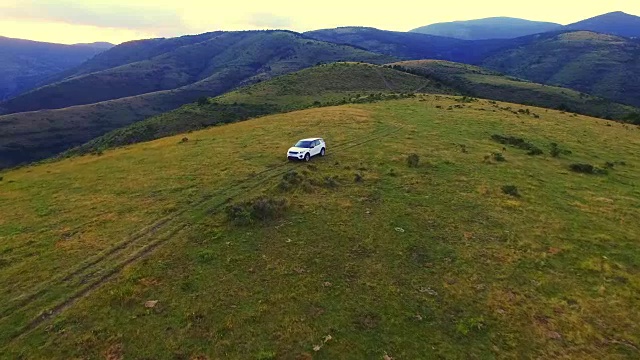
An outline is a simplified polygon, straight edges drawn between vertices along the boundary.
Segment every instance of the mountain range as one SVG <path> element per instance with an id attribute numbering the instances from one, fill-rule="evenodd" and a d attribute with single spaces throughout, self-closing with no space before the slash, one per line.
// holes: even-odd
<path id="1" fill-rule="evenodd" d="M 560 30 L 562 25 L 555 23 L 531 21 L 522 19 L 506 17 L 492 17 L 489 18 L 465 21 L 458 21 L 442 23 L 438 23 L 413 29 L 411 32 L 468 40 L 503 39 L 507 39 L 539 33 Z"/>
<path id="2" fill-rule="evenodd" d="M 321 40 L 357 46 L 370 51 L 398 57 L 405 60 L 438 59 L 477 65 L 539 83 L 568 87 L 583 92 L 636 106 L 640 106 L 637 78 L 640 73 L 640 41 L 632 39 L 586 31 L 569 31 L 553 32 L 531 35 L 514 39 L 502 39 L 469 41 L 412 33 L 392 32 L 369 28 L 337 28 L 310 32 L 305 35 Z"/>
<path id="3" fill-rule="evenodd" d="M 38 89 L 0 104 L 10 114 L 0 117 L 0 167 L 48 157 L 88 141 L 107 132 L 176 108 L 204 96 L 217 96 L 236 87 L 262 81 L 324 62 L 359 61 L 382 64 L 390 62 L 396 58 L 347 46 L 314 40 L 289 31 L 215 32 L 191 38 L 136 42 L 116 47 L 102 54 L 64 80 Z M 86 74 L 80 74 L 88 68 L 99 70 Z M 103 70 L 107 66 L 115 66 Z"/>
<path id="4" fill-rule="evenodd" d="M 0 101 L 19 94 L 36 86 L 45 81 L 48 77 L 79 65 L 113 46 L 112 44 L 104 43 L 65 45 L 10 38 L 0 36 Z"/>
<path id="5" fill-rule="evenodd" d="M 560 30 L 508 39 L 467 40 L 410 32 L 394 32 L 365 27 L 342 27 L 307 32 L 302 34 L 289 31 L 250 31 L 228 32 L 220 31 L 188 36 L 132 41 L 110 48 L 108 44 L 89 44 L 66 46 L 17 41 L 12 43 L 31 45 L 35 49 L 49 48 L 66 51 L 67 55 L 59 57 L 60 69 L 41 72 L 21 85 L 24 89 L 36 87 L 15 96 L 0 102 L 0 166 L 10 166 L 50 157 L 110 132 L 175 109 L 201 98 L 214 97 L 240 87 L 257 83 L 324 63 L 344 61 L 387 64 L 437 80 L 441 89 L 448 88 L 459 94 L 566 109 L 580 113 L 622 120 L 638 112 L 633 106 L 640 106 L 640 81 L 640 40 L 585 30 Z M 628 20 L 627 35 L 633 32 L 632 19 L 626 14 L 612 13 L 577 24 L 576 28 L 597 26 L 614 33 L 615 27 L 606 28 L 613 18 L 622 16 Z M 406 62 L 436 60 L 480 67 L 466 68 L 470 73 L 452 75 L 445 72 L 446 67 Z M 232 108 L 242 114 L 255 114 L 254 110 Z M 75 57 L 79 52 L 85 55 L 84 61 Z M 47 56 L 34 56 L 43 62 Z M 479 71 L 484 77 L 470 75 Z"/>
<path id="6" fill-rule="evenodd" d="M 613 12 L 598 16 L 564 26 L 556 23 L 533 21 L 508 17 L 494 17 L 474 20 L 437 23 L 413 29 L 412 32 L 468 40 L 507 39 L 552 31 L 573 30 L 583 30 L 626 37 L 640 37 L 640 17 L 620 12 Z"/>

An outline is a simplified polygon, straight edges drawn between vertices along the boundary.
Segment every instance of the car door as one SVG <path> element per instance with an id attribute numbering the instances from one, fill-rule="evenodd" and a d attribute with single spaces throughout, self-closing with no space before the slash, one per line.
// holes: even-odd
<path id="1" fill-rule="evenodd" d="M 309 152 L 311 156 L 315 156 L 316 154 L 316 141 L 311 141 L 310 145 Z"/>
<path id="2" fill-rule="evenodd" d="M 317 140 L 316 140 L 311 143 L 311 156 L 315 156 L 319 154 L 320 152 L 320 146 L 318 146 L 319 141 Z"/>

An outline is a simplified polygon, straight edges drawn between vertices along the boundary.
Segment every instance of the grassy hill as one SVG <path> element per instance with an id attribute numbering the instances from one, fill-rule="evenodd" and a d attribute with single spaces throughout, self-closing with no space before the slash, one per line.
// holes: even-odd
<path id="1" fill-rule="evenodd" d="M 468 96 L 476 97 L 562 110 L 603 118 L 626 120 L 630 114 L 640 112 L 637 108 L 620 104 L 601 98 L 595 97 L 566 88 L 544 85 L 505 75 L 500 73 L 475 66 L 445 61 L 433 60 L 399 62 L 388 66 L 431 78 Z"/>
<path id="2" fill-rule="evenodd" d="M 0 116 L 0 168 L 50 157 L 118 128 L 126 126 L 149 117 L 175 109 L 184 104 L 193 102 L 203 96 L 216 96 L 231 90 L 235 87 L 257 82 L 312 66 L 319 62 L 349 61 L 386 62 L 393 58 L 368 52 L 350 47 L 307 39 L 290 32 L 254 32 L 252 38 L 254 42 L 251 46 L 244 42 L 234 43 L 232 48 L 216 57 L 220 62 L 212 65 L 210 76 L 182 87 L 112 100 L 60 109 L 35 111 Z M 92 98 L 94 92 L 80 86 L 70 88 L 68 96 L 85 92 Z M 131 89 L 138 89 L 146 86 L 131 83 Z M 100 87 L 93 88 L 96 94 L 100 94 Z"/>
<path id="3" fill-rule="evenodd" d="M 527 44 L 498 52 L 481 62 L 484 66 L 498 71 L 530 80 L 536 82 L 567 87 L 583 92 L 640 107 L 640 43 L 636 41 L 614 36 L 583 31 L 573 32 L 532 36 Z"/>
<path id="4" fill-rule="evenodd" d="M 500 39 L 509 39 L 539 33 L 558 30 L 563 26 L 555 23 L 532 21 L 516 18 L 502 17 L 487 18 L 465 21 L 458 21 L 433 24 L 411 30 L 411 32 L 469 40 Z"/>
<path id="5" fill-rule="evenodd" d="M 510 39 L 502 39 L 469 41 L 433 36 L 424 34 L 391 32 L 368 28 L 338 28 L 310 32 L 305 34 L 318 39 L 357 46 L 372 51 L 408 60 L 437 59 L 482 66 L 500 72 L 539 83 L 565 87 L 592 95 L 635 106 L 640 106 L 640 59 L 640 41 L 582 31 L 569 31 L 545 33 Z"/>
<path id="6" fill-rule="evenodd" d="M 241 83 L 287 73 L 311 66 L 324 61 L 359 61 L 383 63 L 391 58 L 349 47 L 306 39 L 299 34 L 283 31 L 247 31 L 215 33 L 192 37 L 187 45 L 180 46 L 182 38 L 163 40 L 169 45 L 152 47 L 147 51 L 142 51 L 132 58 L 122 55 L 134 52 L 146 42 L 138 46 L 124 45 L 124 49 L 116 47 L 103 56 L 83 66 L 66 79 L 46 86 L 0 104 L 5 113 L 11 113 L 60 108 L 93 103 L 159 91 L 174 89 L 213 79 L 218 80 L 229 72 L 238 72 L 233 81 L 223 85 L 227 90 Z M 87 69 L 95 69 L 97 65 L 107 64 L 115 66 L 104 69 L 86 73 Z M 148 58 L 132 62 L 144 56 Z M 156 56 L 161 50 L 166 52 Z"/>
<path id="7" fill-rule="evenodd" d="M 356 63 L 334 63 L 314 67 L 230 92 L 203 102 L 188 104 L 177 109 L 113 131 L 69 151 L 61 156 L 66 156 L 96 152 L 109 148 L 141 142 L 204 128 L 209 126 L 244 120 L 262 115 L 287 112 L 321 106 L 378 101 L 384 98 L 401 96 L 418 92 L 448 94 L 458 93 L 439 82 L 385 67 L 370 64 Z"/>
<path id="8" fill-rule="evenodd" d="M 413 93 L 456 94 L 542 107 L 604 118 L 626 120 L 629 115 L 638 112 L 636 108 L 597 98 L 568 89 L 538 84 L 507 76 L 475 66 L 436 60 L 398 62 L 384 66 L 356 63 L 337 63 L 315 67 L 230 92 L 209 100 L 205 103 L 194 103 L 185 105 L 177 109 L 113 131 L 64 153 L 62 157 L 99 152 L 105 149 L 154 139 L 269 114 L 281 113 L 321 106 L 377 101 Z"/>
<path id="9" fill-rule="evenodd" d="M 8 38 L 0 36 L 0 101 L 10 97 L 15 96 L 34 87 L 51 75 L 76 66 L 106 49 L 100 48 L 89 45 L 65 45 Z"/>
<path id="10" fill-rule="evenodd" d="M 0 173 L 0 233 L 0 347 L 7 358 L 306 358 L 499 358 L 637 358 L 640 341 L 638 223 L 638 130 L 632 126 L 530 107 L 540 118 L 503 110 L 522 106 L 504 103 L 461 103 L 460 99 L 434 95 L 395 101 L 313 109 L 222 126 L 106 152 Z M 310 165 L 286 162 L 284 152 L 298 137 L 323 136 L 329 145 L 327 158 L 314 159 Z M 580 163 L 596 165 L 595 174 L 576 173 L 590 169 Z M 527 147 L 528 151 L 497 142 L 491 138 Z M 526 155 L 533 146 L 543 151 L 541 156 Z M 419 158 L 410 168 L 406 160 L 414 152 Z"/>

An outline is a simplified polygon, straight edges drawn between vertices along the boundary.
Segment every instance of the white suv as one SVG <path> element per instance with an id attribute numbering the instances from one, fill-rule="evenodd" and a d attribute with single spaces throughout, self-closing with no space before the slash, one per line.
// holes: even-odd
<path id="1" fill-rule="evenodd" d="M 325 155 L 326 147 L 325 141 L 321 138 L 309 138 L 300 140 L 292 147 L 288 150 L 287 154 L 288 160 L 300 160 L 309 161 L 311 157 L 318 155 L 323 156 Z"/>

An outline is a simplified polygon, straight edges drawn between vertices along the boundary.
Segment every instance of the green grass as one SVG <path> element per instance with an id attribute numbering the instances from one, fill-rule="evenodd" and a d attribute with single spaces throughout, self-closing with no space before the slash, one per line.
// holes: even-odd
<path id="1" fill-rule="evenodd" d="M 82 154 L 99 151 L 108 148 L 152 140 L 185 132 L 197 130 L 210 126 L 245 120 L 256 116 L 294 111 L 308 108 L 350 103 L 362 103 L 397 97 L 405 97 L 416 92 L 421 92 L 451 94 L 456 92 L 436 81 L 375 65 L 362 63 L 334 63 L 314 67 L 236 90 L 208 100 L 208 102 L 187 104 L 177 109 L 113 131 L 67 152 L 63 156 Z"/>
<path id="2" fill-rule="evenodd" d="M 562 110 L 596 117 L 628 121 L 634 121 L 630 115 L 640 112 L 638 108 L 621 104 L 566 88 L 540 84 L 504 75 L 481 67 L 445 61 L 433 60 L 426 60 L 422 61 L 409 61 L 390 64 L 392 67 L 420 75 L 427 76 L 467 95 L 496 100 Z"/>
<path id="3" fill-rule="evenodd" d="M 6 358 L 282 358 L 399 358 L 638 358 L 639 309 L 638 193 L 637 127 L 531 107 L 540 119 L 499 109 L 516 105 L 483 101 L 461 103 L 459 99 L 434 95 L 410 99 L 304 110 L 218 127 L 178 136 L 0 174 L 0 288 L 0 348 Z M 260 197 L 286 198 L 288 206 L 278 219 L 241 226 L 226 219 L 225 208 Z M 296 139 L 320 135 L 328 141 L 328 155 L 306 164 L 284 161 L 284 152 Z M 545 155 L 531 157 L 518 148 L 505 148 L 490 138 L 495 134 L 521 138 L 545 150 Z M 572 163 L 617 163 L 606 175 L 576 174 L 569 169 Z M 552 142 L 570 152 L 555 158 L 547 154 Z M 300 181 L 289 187 L 280 184 L 291 179 L 290 171 L 297 171 Z M 502 193 L 505 186 L 516 186 L 519 198 Z M 407 166 L 407 155 L 419 155 L 418 167 Z M 495 152 L 502 152 L 507 161 L 490 160 Z M 155 307 L 144 307 L 148 300 L 157 300 Z"/>

